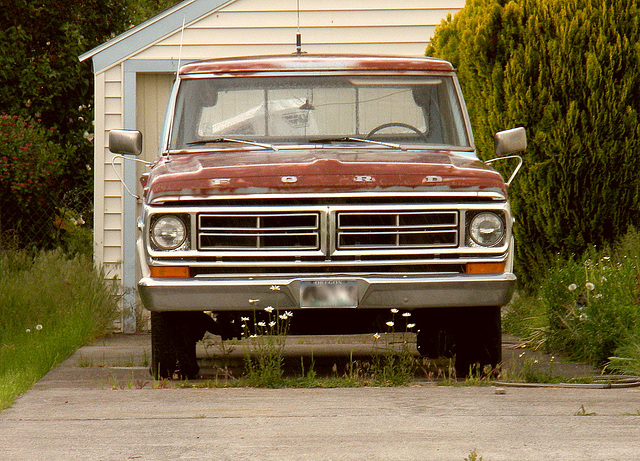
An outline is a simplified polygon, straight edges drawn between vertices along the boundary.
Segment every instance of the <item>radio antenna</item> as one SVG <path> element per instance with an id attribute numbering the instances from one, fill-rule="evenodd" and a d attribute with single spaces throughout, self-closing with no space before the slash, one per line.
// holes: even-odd
<path id="1" fill-rule="evenodd" d="M 176 81 L 178 78 L 179 72 L 181 64 L 181 60 L 183 43 L 183 39 L 185 26 L 186 16 L 184 16 L 181 31 L 180 42 L 179 49 L 178 64 L 176 72 Z"/>
<path id="2" fill-rule="evenodd" d="M 294 54 L 300 55 L 304 53 L 302 50 L 302 43 L 300 29 L 300 0 L 297 0 L 297 23 L 296 44 L 296 53 Z"/>

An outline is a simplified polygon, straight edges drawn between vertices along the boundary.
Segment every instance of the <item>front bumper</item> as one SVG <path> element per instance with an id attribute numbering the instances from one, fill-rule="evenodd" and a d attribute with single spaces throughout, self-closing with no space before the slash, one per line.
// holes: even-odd
<path id="1" fill-rule="evenodd" d="M 144 307 L 151 311 L 247 311 L 271 306 L 288 310 L 300 309 L 300 281 L 344 280 L 357 281 L 359 297 L 358 308 L 369 309 L 399 308 L 404 309 L 477 306 L 502 306 L 509 302 L 515 289 L 516 279 L 514 273 L 473 275 L 468 274 L 433 276 L 368 276 L 313 278 L 284 278 L 275 276 L 238 278 L 210 278 L 172 279 L 144 277 L 137 284 Z"/>

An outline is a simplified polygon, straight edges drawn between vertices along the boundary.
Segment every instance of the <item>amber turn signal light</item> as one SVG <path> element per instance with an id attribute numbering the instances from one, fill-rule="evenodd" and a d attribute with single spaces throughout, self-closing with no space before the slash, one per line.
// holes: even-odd
<path id="1" fill-rule="evenodd" d="M 187 266 L 149 266 L 150 272 L 151 277 L 158 278 L 186 278 L 190 277 L 190 268 Z"/>
<path id="2" fill-rule="evenodd" d="M 500 273 L 504 273 L 506 264 L 505 262 L 494 263 L 494 262 L 481 262 L 477 263 L 466 263 L 466 274 L 477 274 Z"/>

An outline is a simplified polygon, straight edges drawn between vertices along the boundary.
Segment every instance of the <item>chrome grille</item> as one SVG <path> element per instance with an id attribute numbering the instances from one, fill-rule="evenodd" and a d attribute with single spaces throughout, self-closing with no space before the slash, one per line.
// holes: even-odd
<path id="1" fill-rule="evenodd" d="M 300 213 L 232 213 L 198 214 L 198 249 L 203 250 L 316 250 L 320 248 L 319 213 Z"/>
<path id="2" fill-rule="evenodd" d="M 337 248 L 342 250 L 357 249 L 394 249 L 453 248 L 458 246 L 458 211 L 413 211 L 374 211 L 340 211 L 337 215 Z"/>

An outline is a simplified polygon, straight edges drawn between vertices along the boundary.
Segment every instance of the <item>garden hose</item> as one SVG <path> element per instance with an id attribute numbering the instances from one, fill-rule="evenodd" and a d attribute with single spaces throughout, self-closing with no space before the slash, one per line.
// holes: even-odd
<path id="1" fill-rule="evenodd" d="M 594 382 L 590 383 L 536 383 L 512 382 L 492 381 L 492 384 L 502 387 L 540 388 L 571 388 L 594 389 L 614 389 L 640 387 L 640 376 L 626 375 L 607 375 L 605 376 L 596 376 L 592 378 Z"/>

